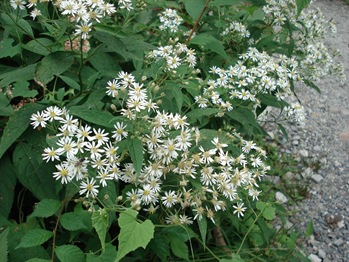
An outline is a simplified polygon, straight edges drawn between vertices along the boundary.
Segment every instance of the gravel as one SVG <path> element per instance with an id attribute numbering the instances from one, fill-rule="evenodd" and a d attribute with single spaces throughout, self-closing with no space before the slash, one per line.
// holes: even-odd
<path id="1" fill-rule="evenodd" d="M 289 221 L 304 232 L 309 221 L 313 222 L 314 231 L 312 236 L 303 238 L 303 251 L 311 261 L 327 262 L 331 261 L 340 262 L 349 262 L 349 124 L 349 84 L 347 80 L 343 85 L 336 78 L 326 78 L 317 84 L 322 93 L 320 94 L 309 88 L 298 88 L 297 94 L 306 110 L 307 114 L 307 121 L 305 127 L 298 129 L 291 125 L 287 127 L 289 140 L 284 139 L 284 151 L 302 159 L 307 159 L 312 163 L 311 167 L 301 166 L 301 179 L 308 182 L 310 195 L 298 204 L 296 215 Z M 336 35 L 326 39 L 326 43 L 341 51 L 342 55 L 340 59 L 344 66 L 345 73 L 349 79 L 349 4 L 339 0 L 317 0 L 313 5 L 320 8 L 328 19 L 333 19 L 336 23 L 338 31 Z M 279 194 L 279 202 L 287 202 Z"/>

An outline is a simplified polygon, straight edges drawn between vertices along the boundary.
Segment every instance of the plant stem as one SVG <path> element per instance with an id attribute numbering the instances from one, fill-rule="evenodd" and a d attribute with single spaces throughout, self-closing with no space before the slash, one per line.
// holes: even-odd
<path id="1" fill-rule="evenodd" d="M 56 234 L 60 220 L 60 218 L 62 214 L 65 204 L 65 200 L 62 200 L 61 208 L 60 209 L 58 214 L 57 219 L 54 230 L 53 231 L 53 236 L 52 247 L 51 262 L 54 262 L 54 260 L 55 246 Z"/>
<path id="2" fill-rule="evenodd" d="M 209 4 L 210 0 L 206 0 L 205 6 L 204 7 L 198 18 L 195 23 L 193 28 L 190 33 L 190 34 L 187 39 L 185 43 L 187 46 L 190 41 L 192 37 L 198 26 L 199 22 L 201 19 L 204 13 L 207 8 L 208 4 Z"/>

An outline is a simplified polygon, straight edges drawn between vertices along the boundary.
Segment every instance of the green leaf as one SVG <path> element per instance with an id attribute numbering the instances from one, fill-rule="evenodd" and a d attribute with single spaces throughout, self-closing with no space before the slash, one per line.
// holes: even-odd
<path id="1" fill-rule="evenodd" d="M 15 112 L 12 107 L 10 103 L 10 99 L 7 97 L 1 92 L 0 93 L 0 116 L 11 116 Z"/>
<path id="2" fill-rule="evenodd" d="M 141 169 L 142 169 L 143 159 L 143 149 L 141 140 L 135 137 L 129 139 L 128 148 L 128 150 L 130 154 L 136 173 L 138 179 Z"/>
<path id="3" fill-rule="evenodd" d="M 201 46 L 202 46 L 206 49 L 218 54 L 224 58 L 229 60 L 231 59 L 225 51 L 225 49 L 223 43 L 219 40 L 210 34 L 206 33 L 201 33 L 191 39 L 190 44 L 195 44 Z"/>
<path id="4" fill-rule="evenodd" d="M 53 179 L 52 173 L 56 170 L 54 165 L 51 161 L 50 163 L 42 162 L 41 155 L 41 150 L 39 151 L 35 150 L 32 145 L 24 143 L 19 143 L 15 149 L 13 155 L 13 162 L 14 168 L 16 172 L 17 177 L 21 184 L 31 191 L 39 200 L 46 199 L 58 199 L 59 197 L 57 193 L 58 189 L 60 189 L 56 187 L 61 185 Z"/>
<path id="5" fill-rule="evenodd" d="M 36 90 L 29 90 L 28 88 L 30 84 L 29 82 L 25 81 L 23 82 L 18 82 L 13 85 L 13 97 L 17 97 L 21 96 L 26 98 L 30 98 L 35 97 L 38 93 L 38 91 Z"/>
<path id="6" fill-rule="evenodd" d="M 208 6 L 210 7 L 214 7 L 224 5 L 228 5 L 228 6 L 240 3 L 242 1 L 240 0 L 213 0 L 212 2 L 211 0 Z"/>
<path id="7" fill-rule="evenodd" d="M 121 67 L 116 63 L 117 57 L 118 56 L 112 53 L 99 53 L 96 55 L 91 57 L 89 60 L 93 67 L 100 72 L 102 76 L 106 76 L 114 78 L 121 69 Z"/>
<path id="8" fill-rule="evenodd" d="M 0 147 L 0 159 L 5 152 L 26 130 L 30 123 L 30 118 L 32 114 L 44 108 L 44 106 L 34 103 L 24 105 L 20 110 L 16 111 L 14 115 L 11 116 L 6 125 L 1 138 Z"/>
<path id="9" fill-rule="evenodd" d="M 45 85 L 51 81 L 54 77 L 56 74 L 56 76 L 66 71 L 70 68 L 74 61 L 74 54 L 73 52 L 63 51 L 58 51 L 56 52 L 50 53 L 50 54 L 44 57 L 42 61 L 36 64 L 35 70 L 36 82 L 41 83 L 41 85 Z"/>
<path id="10" fill-rule="evenodd" d="M 125 255 L 134 250 L 140 247 L 146 248 L 148 244 L 153 237 L 155 228 L 150 220 L 146 220 L 142 222 L 137 221 L 137 211 L 131 209 L 127 209 L 127 210 L 121 213 L 118 221 L 120 229 L 121 228 L 119 236 L 119 244 L 117 256 L 115 262 L 120 261 Z"/>
<path id="11" fill-rule="evenodd" d="M 8 228 L 7 227 L 0 235 L 0 248 L 1 260 L 3 261 L 7 261 L 8 257 L 8 242 L 7 237 L 10 229 Z M 6 260 L 3 260 L 4 259 Z"/>
<path id="12" fill-rule="evenodd" d="M 242 257 L 238 254 L 233 254 L 232 253 L 231 258 L 227 259 L 228 258 L 220 259 L 219 262 L 245 262 L 245 260 L 241 258 Z"/>
<path id="13" fill-rule="evenodd" d="M 57 76 L 70 87 L 75 89 L 80 90 L 80 84 L 79 84 L 74 80 L 69 77 L 61 75 Z"/>
<path id="14" fill-rule="evenodd" d="M 200 220 L 196 220 L 198 224 L 201 236 L 201 237 L 204 247 L 206 246 L 206 242 L 207 228 L 207 221 L 206 217 L 204 217 Z"/>
<path id="15" fill-rule="evenodd" d="M 303 9 L 308 7 L 311 1 L 312 0 L 296 0 L 297 10 L 297 16 L 301 15 L 300 14 L 303 10 Z"/>
<path id="16" fill-rule="evenodd" d="M 107 212 L 103 209 L 101 209 L 101 210 L 93 212 L 91 219 L 92 221 L 92 225 L 95 229 L 100 240 L 102 248 L 102 250 L 105 250 L 105 241 L 108 225 L 109 221 L 109 217 Z"/>
<path id="17" fill-rule="evenodd" d="M 194 121 L 200 119 L 200 118 L 206 116 L 204 117 L 210 116 L 217 115 L 215 114 L 219 113 L 223 111 L 221 109 L 213 108 L 196 108 L 198 109 L 194 109 L 187 113 L 187 117 L 192 121 Z"/>
<path id="18" fill-rule="evenodd" d="M 320 95 L 321 93 L 321 91 L 318 86 L 317 86 L 312 82 L 309 80 L 303 79 L 305 80 L 303 80 L 306 85 L 312 88 L 318 92 Z"/>
<path id="19" fill-rule="evenodd" d="M 17 32 L 23 33 L 28 35 L 32 38 L 34 38 L 33 30 L 28 22 L 22 18 L 17 19 L 19 18 L 13 13 L 2 13 L 1 16 L 5 22 L 7 24 L 17 29 Z"/>
<path id="20" fill-rule="evenodd" d="M 21 49 L 19 45 L 13 46 L 12 47 L 12 43 L 15 41 L 11 38 L 4 38 L 0 43 L 0 58 L 9 57 L 13 57 L 21 52 Z"/>
<path id="21" fill-rule="evenodd" d="M 0 182 L 1 180 L 0 187 L 0 215 L 6 218 L 9 216 L 12 206 L 14 198 L 14 190 L 16 183 L 16 178 L 12 163 L 10 158 L 6 154 L 6 156 L 0 159 Z"/>
<path id="22" fill-rule="evenodd" d="M 52 262 L 48 259 L 36 258 L 32 258 L 28 260 L 25 261 L 28 262 Z"/>
<path id="23" fill-rule="evenodd" d="M 189 0 L 185 1 L 185 6 L 186 10 L 188 13 L 192 18 L 195 22 L 198 19 L 205 6 L 205 0 Z"/>
<path id="24" fill-rule="evenodd" d="M 0 76 L 1 81 L 0 82 L 0 86 L 7 86 L 13 83 L 18 82 L 22 82 L 33 79 L 35 67 L 35 64 L 32 64 L 25 67 L 21 67 L 15 68 L 11 67 L 9 71 L 5 73 L 1 73 Z"/>
<path id="25" fill-rule="evenodd" d="M 164 239 L 164 235 L 162 234 L 157 234 L 156 231 L 153 239 L 152 239 L 147 247 L 147 248 L 149 247 L 161 260 L 162 261 L 166 261 L 166 258 L 170 256 L 169 246 L 169 242 L 166 237 L 166 239 Z"/>
<path id="26" fill-rule="evenodd" d="M 268 206 L 264 209 L 263 213 L 263 217 L 267 220 L 274 220 L 275 218 L 275 208 L 270 206 Z"/>
<path id="27" fill-rule="evenodd" d="M 189 251 L 188 247 L 185 242 L 183 242 L 180 238 L 172 236 L 170 240 L 170 246 L 173 253 L 178 257 L 187 260 L 185 261 L 189 261 Z"/>
<path id="28" fill-rule="evenodd" d="M 84 253 L 76 246 L 72 245 L 63 245 L 61 246 L 56 246 L 55 251 L 55 253 L 60 261 L 63 262 L 81 262 L 85 261 Z"/>
<path id="29" fill-rule="evenodd" d="M 274 107 L 278 108 L 282 108 L 288 105 L 285 101 L 281 100 L 278 100 L 275 96 L 268 94 L 261 94 L 263 95 L 259 95 L 258 98 L 261 102 L 263 104 Z"/>
<path id="30" fill-rule="evenodd" d="M 307 225 L 306 231 L 305 233 L 306 237 L 310 237 L 313 233 L 314 231 L 313 222 L 312 220 L 308 222 Z"/>
<path id="31" fill-rule="evenodd" d="M 101 126 L 105 127 L 112 128 L 114 123 L 112 123 L 111 119 L 115 118 L 112 114 L 107 111 L 103 111 L 96 109 L 86 109 L 86 106 L 73 106 L 75 107 L 70 107 L 69 109 L 70 114 L 74 115 L 88 122 Z"/>
<path id="32" fill-rule="evenodd" d="M 114 261 L 117 255 L 116 249 L 114 248 L 116 247 L 109 243 L 107 243 L 105 247 L 105 249 L 100 256 L 97 256 L 90 253 L 86 255 L 86 262 L 105 262 Z"/>
<path id="33" fill-rule="evenodd" d="M 59 210 L 61 206 L 61 202 L 57 200 L 51 199 L 43 199 L 38 203 L 36 204 L 33 213 L 29 216 L 32 217 L 39 217 L 46 218 L 51 216 L 57 213 Z"/>
<path id="34" fill-rule="evenodd" d="M 82 229 L 86 229 L 86 227 L 81 216 L 77 213 L 73 212 L 67 212 L 69 213 L 64 213 L 61 217 L 60 222 L 63 228 L 67 229 L 65 230 L 73 231 Z"/>
<path id="35" fill-rule="evenodd" d="M 50 39 L 46 38 L 37 38 L 35 39 L 30 41 L 26 44 L 22 45 L 23 48 L 37 54 L 46 56 L 47 55 L 51 53 L 50 47 L 53 43 Z"/>
<path id="36" fill-rule="evenodd" d="M 31 247 L 38 246 L 44 243 L 52 237 L 53 235 L 52 231 L 44 230 L 45 229 L 40 229 L 36 228 L 38 229 L 33 229 L 26 233 L 21 240 L 20 244 L 15 248 L 17 249 L 21 247 Z"/>

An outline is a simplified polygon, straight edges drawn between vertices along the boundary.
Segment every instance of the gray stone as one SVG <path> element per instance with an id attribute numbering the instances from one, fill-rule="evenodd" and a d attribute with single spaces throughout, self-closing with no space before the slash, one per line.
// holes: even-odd
<path id="1" fill-rule="evenodd" d="M 321 151 L 322 149 L 322 147 L 318 145 L 317 145 L 313 147 L 313 150 L 316 151 Z"/>
<path id="2" fill-rule="evenodd" d="M 315 174 L 311 176 L 311 178 L 314 182 L 319 183 L 323 180 L 323 177 L 322 176 L 318 174 Z"/>
<path id="3" fill-rule="evenodd" d="M 308 256 L 308 259 L 312 262 L 320 262 L 323 260 L 317 256 L 318 255 L 312 254 Z"/>
<path id="4" fill-rule="evenodd" d="M 300 152 L 299 153 L 301 156 L 306 158 L 309 157 L 309 152 L 307 150 L 303 149 L 298 151 Z"/>
<path id="5" fill-rule="evenodd" d="M 324 259 L 326 256 L 326 254 L 324 250 L 320 249 L 318 251 L 318 255 L 319 257 Z"/>
<path id="6" fill-rule="evenodd" d="M 275 197 L 277 201 L 278 201 L 282 204 L 286 203 L 288 201 L 287 197 L 281 192 L 279 191 L 275 193 Z"/>
<path id="7" fill-rule="evenodd" d="M 336 240 L 332 243 L 336 246 L 339 247 L 343 245 L 345 243 L 343 239 L 342 240 L 341 238 Z"/>

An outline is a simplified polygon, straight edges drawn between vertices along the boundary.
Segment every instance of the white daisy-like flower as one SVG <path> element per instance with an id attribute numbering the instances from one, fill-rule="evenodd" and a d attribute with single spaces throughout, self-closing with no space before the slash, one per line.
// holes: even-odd
<path id="1" fill-rule="evenodd" d="M 79 194 L 81 195 L 86 194 L 87 199 L 88 198 L 90 197 L 95 198 L 98 194 L 99 190 L 98 192 L 99 185 L 95 185 L 96 181 L 94 178 L 89 179 L 88 177 L 85 183 L 85 181 L 82 181 L 80 185 L 80 189 Z"/>

